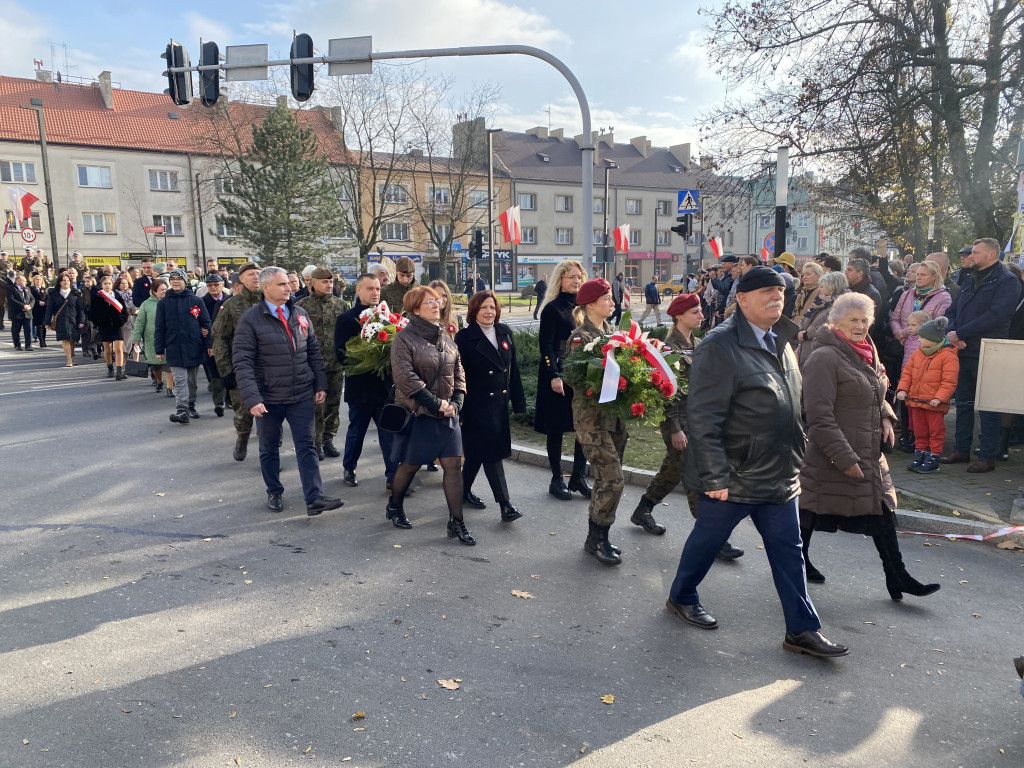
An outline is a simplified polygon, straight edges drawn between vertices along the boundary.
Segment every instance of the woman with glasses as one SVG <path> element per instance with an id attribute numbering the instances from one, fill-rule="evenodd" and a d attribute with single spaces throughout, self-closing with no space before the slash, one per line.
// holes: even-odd
<path id="1" fill-rule="evenodd" d="M 568 338 L 577 325 L 572 317 L 577 294 L 586 278 L 582 265 L 578 260 L 566 259 L 556 266 L 547 290 L 540 315 L 539 338 L 540 353 L 534 425 L 535 431 L 546 435 L 546 448 L 552 477 L 548 492 L 560 500 L 571 500 L 571 491 L 576 491 L 586 498 L 591 498 L 591 488 L 585 477 L 586 459 L 581 445 L 577 439 L 574 446 L 573 470 L 567 486 L 563 478 L 561 461 L 563 433 L 575 434 L 572 413 L 572 390 L 561 379 L 562 363 Z"/>
<path id="2" fill-rule="evenodd" d="M 395 527 L 407 529 L 412 527 L 404 512 L 404 497 L 419 467 L 438 458 L 443 472 L 442 483 L 449 513 L 447 535 L 469 546 L 477 543 L 467 530 L 463 519 L 462 438 L 458 417 L 464 401 L 466 390 L 465 376 L 456 344 L 440 326 L 441 302 L 437 291 L 425 286 L 416 286 L 404 294 L 403 305 L 411 321 L 394 339 L 391 352 L 392 375 L 395 383 L 394 402 L 412 413 L 408 425 L 394 437 L 393 456 L 400 462 L 392 481 L 392 490 L 385 514 Z"/>

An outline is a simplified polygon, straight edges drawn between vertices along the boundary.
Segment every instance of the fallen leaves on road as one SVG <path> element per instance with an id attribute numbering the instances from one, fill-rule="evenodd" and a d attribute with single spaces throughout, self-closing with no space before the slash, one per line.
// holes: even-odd
<path id="1" fill-rule="evenodd" d="M 237 712 L 236 711 L 232 711 L 229 717 L 229 719 L 231 718 L 235 718 L 237 714 Z"/>
<path id="2" fill-rule="evenodd" d="M 601 702 L 607 705 L 613 704 L 614 700 L 614 695 L 610 694 L 607 694 L 600 697 Z"/>
<path id="3" fill-rule="evenodd" d="M 528 592 L 516 589 L 511 590 L 511 594 L 516 597 L 523 599 L 531 599 L 535 597 L 532 594 Z"/>
<path id="4" fill-rule="evenodd" d="M 158 492 L 154 494 L 159 497 L 163 497 L 167 494 L 164 492 Z"/>
<path id="5" fill-rule="evenodd" d="M 310 752 L 312 748 L 312 745 L 308 745 L 306 749 L 304 750 L 302 754 L 306 754 Z"/>
<path id="6" fill-rule="evenodd" d="M 441 687 L 450 690 L 456 690 L 460 689 L 459 683 L 454 679 L 438 679 L 437 682 Z"/>
<path id="7" fill-rule="evenodd" d="M 981 615 L 977 613 L 973 613 L 972 616 L 974 618 L 980 618 L 981 616 Z"/>
<path id="8" fill-rule="evenodd" d="M 242 765 L 242 761 L 240 757 L 236 757 L 235 756 L 234 761 L 237 767 Z"/>
<path id="9" fill-rule="evenodd" d="M 535 574 L 531 574 L 531 579 L 540 579 L 541 577 L 541 575 Z"/>
<path id="10" fill-rule="evenodd" d="M 366 716 L 364 712 L 360 711 L 352 715 L 351 720 L 354 722 L 365 719 Z"/>

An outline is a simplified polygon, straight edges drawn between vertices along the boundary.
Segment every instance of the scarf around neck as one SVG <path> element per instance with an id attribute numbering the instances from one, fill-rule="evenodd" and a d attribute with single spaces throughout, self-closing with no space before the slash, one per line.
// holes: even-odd
<path id="1" fill-rule="evenodd" d="M 874 362 L 874 353 L 871 343 L 867 338 L 861 342 L 854 342 L 837 328 L 833 328 L 833 331 L 838 338 L 842 340 L 851 347 L 858 356 L 869 366 L 873 366 Z"/>
<path id="2" fill-rule="evenodd" d="M 922 339 L 921 341 L 920 348 L 925 355 L 929 357 L 932 356 L 946 346 L 952 346 L 948 339 L 944 338 L 939 341 L 929 343 Z"/>

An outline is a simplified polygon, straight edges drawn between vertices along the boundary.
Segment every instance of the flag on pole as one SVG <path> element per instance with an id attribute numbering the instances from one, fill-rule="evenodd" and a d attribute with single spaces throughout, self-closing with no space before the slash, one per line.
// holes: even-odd
<path id="1" fill-rule="evenodd" d="M 499 217 L 503 230 L 504 241 L 514 244 L 519 244 L 521 241 L 521 233 L 520 206 L 516 205 L 503 212 Z"/>
<path id="2" fill-rule="evenodd" d="M 69 216 L 67 218 L 67 239 L 72 242 L 74 241 L 74 228 Z"/>
<path id="3" fill-rule="evenodd" d="M 9 185 L 8 189 L 13 211 L 18 217 L 18 221 L 23 221 L 31 217 L 31 206 L 40 199 L 35 196 L 20 186 L 10 187 Z"/>
<path id="4" fill-rule="evenodd" d="M 628 252 L 629 248 L 630 230 L 630 224 L 624 224 L 613 230 L 613 240 L 616 252 Z"/>
<path id="5" fill-rule="evenodd" d="M 6 235 L 11 229 L 14 223 L 13 218 L 13 214 L 10 212 L 8 212 L 5 222 L 4 227 L 3 234 L 1 237 L 5 237 Z"/>
<path id="6" fill-rule="evenodd" d="M 715 259 L 720 259 L 722 254 L 722 240 L 718 237 L 710 239 L 709 243 L 710 247 Z"/>

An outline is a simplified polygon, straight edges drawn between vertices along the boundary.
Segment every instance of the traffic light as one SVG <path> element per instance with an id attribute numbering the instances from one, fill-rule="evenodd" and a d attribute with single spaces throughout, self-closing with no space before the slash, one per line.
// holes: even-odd
<path id="1" fill-rule="evenodd" d="M 312 63 L 302 64 L 292 63 L 290 68 L 291 72 L 291 90 L 294 99 L 299 102 L 304 102 L 310 99 L 314 89 L 314 68 Z M 304 33 L 294 36 L 291 48 L 290 59 L 312 58 L 314 54 L 312 37 Z"/>
<path id="2" fill-rule="evenodd" d="M 190 67 L 190 57 L 181 44 L 172 41 L 167 45 L 165 53 L 161 55 L 167 61 L 168 93 L 177 106 L 187 106 L 193 99 L 193 86 L 190 72 L 180 72 L 174 73 L 170 72 L 170 67 Z"/>
<path id="3" fill-rule="evenodd" d="M 200 98 L 203 106 L 210 107 L 215 105 L 219 97 L 219 83 L 220 73 L 219 69 L 200 70 Z M 201 47 L 200 66 L 219 66 L 219 48 L 216 42 L 204 42 Z"/>
<path id="4" fill-rule="evenodd" d="M 474 241 L 476 257 L 475 258 L 479 259 L 483 258 L 483 231 L 480 229 L 476 229 L 474 235 Z"/>
<path id="5" fill-rule="evenodd" d="M 691 220 L 692 214 L 688 214 L 677 217 L 677 226 L 671 228 L 671 231 L 685 239 L 689 239 L 691 228 Z"/>

